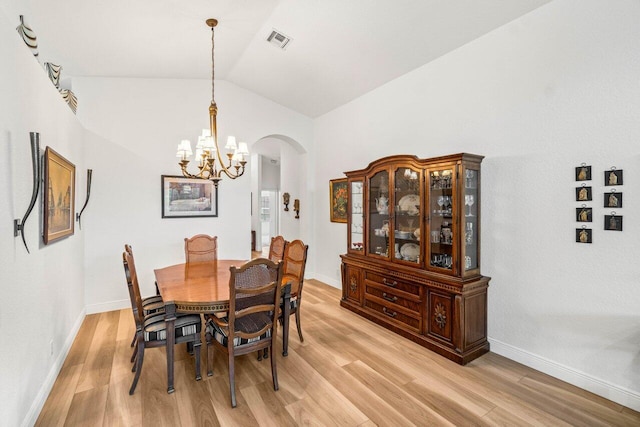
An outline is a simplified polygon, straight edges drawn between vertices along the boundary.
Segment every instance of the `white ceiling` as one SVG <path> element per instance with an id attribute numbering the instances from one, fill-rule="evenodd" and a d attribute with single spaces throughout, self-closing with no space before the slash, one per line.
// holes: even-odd
<path id="1" fill-rule="evenodd" d="M 6 13 L 15 15 L 16 26 L 21 13 L 37 35 L 41 60 L 63 65 L 62 77 L 91 76 L 163 78 L 211 78 L 211 38 L 205 19 L 213 17 L 220 21 L 215 33 L 215 79 L 224 79 L 310 117 L 317 117 L 387 82 L 437 58 L 537 8 L 551 0 L 175 0 L 4 0 Z M 285 51 L 281 50 L 264 41 L 274 27 L 293 39 Z"/>

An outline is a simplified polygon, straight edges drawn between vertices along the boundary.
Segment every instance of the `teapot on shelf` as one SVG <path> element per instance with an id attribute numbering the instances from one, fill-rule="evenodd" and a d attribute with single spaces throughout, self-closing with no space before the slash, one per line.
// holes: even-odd
<path id="1" fill-rule="evenodd" d="M 376 208 L 379 214 L 387 214 L 388 212 L 388 198 L 383 195 L 381 195 L 381 196 L 375 199 L 376 204 Z"/>

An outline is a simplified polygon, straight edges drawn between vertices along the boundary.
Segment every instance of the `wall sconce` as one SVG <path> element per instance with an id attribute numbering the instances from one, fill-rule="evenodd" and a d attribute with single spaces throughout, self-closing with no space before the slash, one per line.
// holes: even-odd
<path id="1" fill-rule="evenodd" d="M 296 213 L 296 214 L 295 218 L 297 219 L 301 218 L 299 216 L 300 207 L 300 203 L 299 199 L 295 199 L 294 202 L 294 206 L 293 208 Z"/>
<path id="2" fill-rule="evenodd" d="M 79 213 L 76 213 L 76 220 L 79 224 L 78 223 L 80 230 L 81 228 L 81 216 L 87 205 L 89 201 L 90 195 L 91 186 L 92 174 L 92 169 L 87 169 L 87 188 L 86 199 L 82 208 Z"/>
<path id="3" fill-rule="evenodd" d="M 283 195 L 283 202 L 285 206 L 284 212 L 285 211 L 289 211 L 288 204 L 289 206 L 290 200 L 290 194 L 286 192 Z"/>
<path id="4" fill-rule="evenodd" d="M 37 132 L 30 132 L 33 179 L 33 188 L 31 200 L 29 206 L 22 219 L 14 219 L 14 237 L 16 237 L 20 234 L 26 249 L 28 253 L 30 253 L 26 241 L 24 231 L 25 224 L 35 204 L 39 191 L 39 186 L 42 176 L 42 169 L 39 154 L 40 156 L 39 133 Z"/>

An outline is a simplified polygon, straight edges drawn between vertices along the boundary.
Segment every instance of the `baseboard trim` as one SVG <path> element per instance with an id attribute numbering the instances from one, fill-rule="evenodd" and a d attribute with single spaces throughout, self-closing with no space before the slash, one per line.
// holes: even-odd
<path id="1" fill-rule="evenodd" d="M 61 349 L 37 395 L 23 421 L 22 426 L 26 427 L 35 425 L 38 417 L 51 391 L 54 384 L 67 357 L 71 347 L 86 316 L 86 309 L 82 309 Z"/>
<path id="2" fill-rule="evenodd" d="M 131 302 L 127 298 L 123 300 L 118 300 L 102 303 L 87 305 L 86 308 L 86 314 L 92 314 L 118 310 L 131 307 Z"/>
<path id="3" fill-rule="evenodd" d="M 331 278 L 328 276 L 317 274 L 314 276 L 307 276 L 305 273 L 305 280 L 308 278 L 312 278 L 316 280 L 320 281 L 328 285 L 339 289 L 341 288 L 341 284 L 338 280 Z"/>
<path id="4" fill-rule="evenodd" d="M 621 387 L 545 358 L 497 340 L 489 338 L 491 350 L 493 352 L 576 386 L 636 411 L 640 411 L 640 394 L 631 390 Z"/>

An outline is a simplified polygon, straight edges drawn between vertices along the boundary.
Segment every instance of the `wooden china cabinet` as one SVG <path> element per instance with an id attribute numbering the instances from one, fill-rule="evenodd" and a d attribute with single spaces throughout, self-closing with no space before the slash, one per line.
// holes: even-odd
<path id="1" fill-rule="evenodd" d="M 341 305 L 460 364 L 465 364 L 490 350 L 487 335 L 487 293 L 489 278 L 480 275 L 480 166 L 483 156 L 462 153 L 435 158 L 419 159 L 415 156 L 401 155 L 386 157 L 373 162 L 365 169 L 347 172 L 349 197 L 348 232 L 348 251 L 342 257 L 342 296 Z"/>

